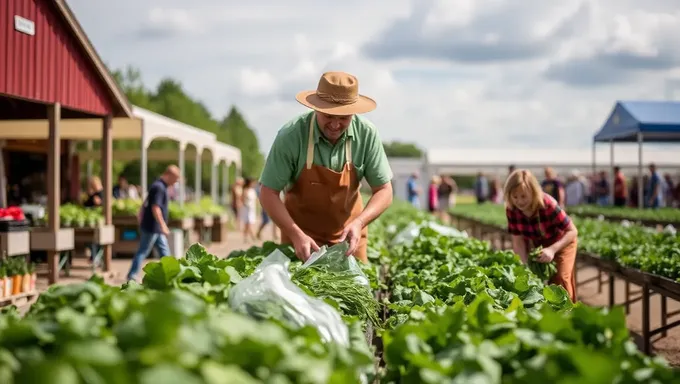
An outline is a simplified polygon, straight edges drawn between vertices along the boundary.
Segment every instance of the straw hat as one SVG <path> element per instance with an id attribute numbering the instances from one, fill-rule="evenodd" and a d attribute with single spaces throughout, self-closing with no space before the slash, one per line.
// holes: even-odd
<path id="1" fill-rule="evenodd" d="M 298 102 L 314 110 L 331 115 L 350 115 L 370 112 L 376 108 L 376 103 L 373 99 L 359 94 L 358 90 L 359 86 L 358 79 L 353 75 L 343 72 L 326 72 L 321 76 L 316 90 L 304 91 L 297 94 L 296 98 Z"/>

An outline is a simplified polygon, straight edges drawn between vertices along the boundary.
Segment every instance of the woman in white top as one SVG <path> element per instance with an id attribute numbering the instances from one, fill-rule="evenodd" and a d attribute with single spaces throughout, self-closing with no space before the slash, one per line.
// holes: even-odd
<path id="1" fill-rule="evenodd" d="M 242 201 L 240 213 L 243 230 L 244 240 L 247 244 L 250 240 L 256 240 L 254 227 L 256 216 L 257 193 L 255 187 L 255 180 L 251 179 L 244 180 L 245 181 L 242 193 Z"/>
<path id="2" fill-rule="evenodd" d="M 580 179 L 579 171 L 575 170 L 571 172 L 571 176 L 568 178 L 568 182 L 565 188 L 565 206 L 575 206 L 583 204 L 586 202 L 586 194 L 587 190 L 585 185 Z"/>

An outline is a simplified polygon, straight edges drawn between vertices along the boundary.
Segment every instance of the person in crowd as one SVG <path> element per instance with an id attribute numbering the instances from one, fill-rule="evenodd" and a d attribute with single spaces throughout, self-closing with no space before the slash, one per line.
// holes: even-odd
<path id="1" fill-rule="evenodd" d="M 319 249 L 319 245 L 335 244 L 346 241 L 348 245 L 347 255 L 353 255 L 362 262 L 367 262 L 367 226 L 391 205 L 393 197 L 392 180 L 393 174 L 376 127 L 361 114 L 371 112 L 376 106 L 375 101 L 359 93 L 359 82 L 355 76 L 342 72 L 326 72 L 321 77 L 315 90 L 304 91 L 297 94 L 296 100 L 313 111 L 304 113 L 289 122 L 279 131 L 269 152 L 260 181 L 262 185 L 260 200 L 261 204 L 282 231 L 282 243 L 294 245 L 297 257 L 307 261 L 311 252 Z M 364 207 L 360 191 L 360 184 L 365 179 L 370 188 L 372 195 Z M 281 202 L 279 195 L 282 189 L 286 190 L 285 203 Z"/>
<path id="2" fill-rule="evenodd" d="M 98 176 L 89 176 L 88 181 L 87 198 L 83 204 L 84 207 L 91 208 L 101 207 L 103 203 L 104 196 L 103 195 L 104 189 L 101 180 Z M 91 261 L 95 260 L 95 256 L 99 253 L 100 247 L 94 243 L 90 243 L 89 246 L 90 253 L 89 257 Z"/>
<path id="3" fill-rule="evenodd" d="M 489 185 L 488 180 L 485 175 L 481 172 L 479 172 L 476 179 L 475 184 L 475 196 L 478 204 L 483 204 L 488 200 L 489 196 Z"/>
<path id="4" fill-rule="evenodd" d="M 619 166 L 615 166 L 613 170 L 614 174 L 614 206 L 619 207 L 625 207 L 627 199 L 627 192 L 626 179 L 621 170 Z"/>
<path id="5" fill-rule="evenodd" d="M 438 211 L 438 188 L 440 183 L 440 179 L 437 175 L 433 175 L 430 181 L 428 188 L 428 211 L 433 214 Z"/>
<path id="6" fill-rule="evenodd" d="M 86 207 L 100 207 L 103 203 L 103 188 L 101 180 L 98 176 L 90 176 L 88 180 L 87 198 L 83 204 Z"/>
<path id="7" fill-rule="evenodd" d="M 457 191 L 457 185 L 453 178 L 449 176 L 440 176 L 441 182 L 438 187 L 437 193 L 438 207 L 438 211 L 440 219 L 447 224 L 449 221 L 449 209 L 455 206 L 455 194 Z"/>
<path id="8" fill-rule="evenodd" d="M 674 207 L 674 202 L 675 186 L 671 176 L 669 173 L 665 173 L 664 176 L 665 191 L 664 196 L 665 202 L 665 206 L 670 207 Z"/>
<path id="9" fill-rule="evenodd" d="M 418 177 L 419 177 L 418 173 L 413 173 L 407 181 L 407 198 L 410 204 L 415 208 L 420 209 L 420 187 L 418 184 Z"/>
<path id="10" fill-rule="evenodd" d="M 113 198 L 118 199 L 139 199 L 139 195 L 137 190 L 135 186 L 129 184 L 128 180 L 125 176 L 121 174 L 118 178 L 118 183 L 113 189 Z"/>
<path id="11" fill-rule="evenodd" d="M 241 216 L 240 212 L 243 199 L 242 198 L 244 183 L 244 179 L 241 177 L 237 177 L 234 183 L 231 188 L 231 208 L 238 228 L 240 228 Z"/>
<path id="12" fill-rule="evenodd" d="M 571 175 L 569 176 L 567 184 L 565 188 L 565 207 L 581 205 L 586 203 L 586 192 L 587 188 L 580 176 L 581 176 L 578 170 L 572 170 Z"/>
<path id="13" fill-rule="evenodd" d="M 649 166 L 649 172 L 650 172 L 648 181 L 649 182 L 645 184 L 648 185 L 647 190 L 648 191 L 645 195 L 645 201 L 646 207 L 653 208 L 658 208 L 663 206 L 664 194 L 663 195 L 664 187 L 664 182 L 657 170 L 655 164 L 651 163 Z"/>
<path id="14" fill-rule="evenodd" d="M 632 176 L 631 181 L 628 193 L 628 206 L 631 207 L 638 207 L 639 199 L 638 187 L 639 183 L 638 180 L 638 176 Z"/>
<path id="15" fill-rule="evenodd" d="M 578 231 L 570 218 L 553 197 L 543 191 L 537 180 L 529 170 L 517 170 L 509 176 L 504 188 L 508 231 L 511 235 L 513 251 L 518 254 L 522 262 L 526 264 L 529 262 L 529 254 L 533 248 L 542 247 L 537 261 L 543 263 L 555 262 L 558 271 L 549 282 L 564 287 L 573 302 L 576 302 L 576 284 L 574 271 L 576 258 Z"/>
<path id="16" fill-rule="evenodd" d="M 242 192 L 242 199 L 240 215 L 241 215 L 241 222 L 243 226 L 243 238 L 245 243 L 247 244 L 257 239 L 254 230 L 257 213 L 257 193 L 255 189 L 256 185 L 256 180 L 248 178 L 244 179 L 244 186 Z"/>
<path id="17" fill-rule="evenodd" d="M 491 182 L 490 189 L 489 201 L 494 204 L 500 204 L 503 200 L 503 193 L 501 183 L 498 177 L 494 177 Z"/>
<path id="18" fill-rule="evenodd" d="M 278 241 L 279 237 L 278 232 L 278 228 L 271 220 L 265 209 L 261 209 L 261 222 L 256 235 L 257 239 L 261 241 L 262 232 L 266 226 L 271 223 L 272 231 L 272 241 Z M 258 184 L 257 193 L 257 197 L 260 197 L 261 188 L 261 184 Z"/>
<path id="19" fill-rule="evenodd" d="M 541 184 L 543 191 L 553 197 L 557 201 L 560 206 L 565 206 L 565 192 L 564 187 L 561 181 L 557 178 L 555 173 L 553 169 L 549 167 L 545 167 L 544 172 L 545 178 Z"/>
<path id="20" fill-rule="evenodd" d="M 607 174 L 605 171 L 601 171 L 598 177 L 595 182 L 595 195 L 597 204 L 601 206 L 606 206 L 610 204 L 610 187 Z"/>
<path id="21" fill-rule="evenodd" d="M 179 180 L 180 176 L 180 169 L 175 165 L 169 165 L 161 176 L 150 185 L 147 192 L 147 196 L 140 209 L 138 217 L 140 224 L 140 231 L 139 246 L 131 264 L 127 277 L 128 280 L 135 280 L 142 264 L 154 247 L 155 247 L 160 257 L 169 256 L 170 252 L 168 237 L 170 233 L 168 225 L 168 210 L 169 200 L 167 191 L 169 187 Z"/>

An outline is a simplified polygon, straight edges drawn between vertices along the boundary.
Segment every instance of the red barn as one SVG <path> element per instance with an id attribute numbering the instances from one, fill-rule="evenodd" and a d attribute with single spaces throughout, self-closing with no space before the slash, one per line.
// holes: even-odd
<path id="1" fill-rule="evenodd" d="M 55 281 L 58 275 L 57 261 L 59 252 L 72 243 L 72 236 L 59 229 L 59 205 L 62 192 L 61 157 L 68 154 L 61 142 L 59 131 L 59 119 L 64 118 L 102 118 L 102 159 L 105 223 L 111 224 L 111 187 L 112 183 L 111 166 L 111 118 L 116 117 L 132 117 L 131 106 L 100 58 L 64 0 L 1 0 L 0 5 L 0 133 L 3 139 L 11 138 L 11 132 L 2 132 L 2 120 L 49 119 L 49 135 L 43 140 L 21 144 L 24 148 L 32 146 L 47 153 L 47 188 L 49 224 L 44 248 L 47 252 L 50 269 L 50 282 Z M 106 251 L 107 269 L 110 262 L 110 245 Z M 2 139 L 2 146 L 17 144 Z"/>

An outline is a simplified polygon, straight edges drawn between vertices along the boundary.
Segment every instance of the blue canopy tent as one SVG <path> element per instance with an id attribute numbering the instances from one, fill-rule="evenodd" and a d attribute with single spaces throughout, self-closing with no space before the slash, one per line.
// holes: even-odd
<path id="1" fill-rule="evenodd" d="M 611 166 L 614 167 L 614 153 L 613 146 L 615 142 L 638 142 L 638 180 L 642 180 L 643 173 L 642 146 L 643 142 L 659 143 L 680 142 L 680 102 L 668 101 L 617 101 L 610 115 L 600 130 L 593 138 L 593 169 L 595 169 L 595 150 L 597 142 L 609 142 L 611 146 Z M 638 182 L 638 207 L 643 209 L 643 184 Z"/>

